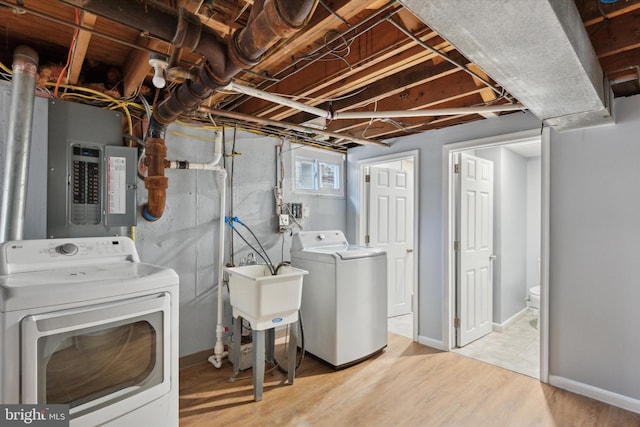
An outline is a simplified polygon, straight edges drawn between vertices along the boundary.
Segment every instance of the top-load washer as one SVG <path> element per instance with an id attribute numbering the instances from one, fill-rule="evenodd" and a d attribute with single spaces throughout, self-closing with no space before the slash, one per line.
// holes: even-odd
<path id="1" fill-rule="evenodd" d="M 363 360 L 383 350 L 387 344 L 387 269 L 386 252 L 381 249 L 350 245 L 340 230 L 298 232 L 294 235 L 290 253 L 292 266 L 306 270 L 310 273 L 305 277 L 302 290 L 301 315 L 304 331 L 304 346 L 306 351 L 336 368 L 343 368 Z"/>
<path id="2" fill-rule="evenodd" d="M 135 425 L 178 426 L 178 276 L 173 270 L 141 262 L 132 240 L 125 237 L 101 237 L 15 241 L 0 243 L 0 404 L 69 405 L 70 426 L 93 426 L 97 425 L 130 426 Z"/>

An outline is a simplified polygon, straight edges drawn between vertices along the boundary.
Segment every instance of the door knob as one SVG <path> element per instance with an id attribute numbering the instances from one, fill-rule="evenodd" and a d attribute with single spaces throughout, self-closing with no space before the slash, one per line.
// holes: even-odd
<path id="1" fill-rule="evenodd" d="M 495 261 L 497 259 L 497 255 L 490 255 L 489 258 L 491 261 Z"/>
<path id="2" fill-rule="evenodd" d="M 407 253 L 411 253 L 414 251 L 412 250 L 414 249 L 410 248 L 406 250 Z"/>

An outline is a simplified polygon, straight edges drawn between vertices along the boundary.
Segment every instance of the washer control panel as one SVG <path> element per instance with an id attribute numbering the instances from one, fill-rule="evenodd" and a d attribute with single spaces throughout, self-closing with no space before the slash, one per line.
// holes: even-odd
<path id="1" fill-rule="evenodd" d="M 343 232 L 339 230 L 326 230 L 324 231 L 302 231 L 294 234 L 292 241 L 291 251 L 304 250 L 304 249 L 315 248 L 326 246 L 348 246 L 347 240 Z"/>
<path id="2" fill-rule="evenodd" d="M 37 271 L 66 266 L 69 261 L 75 264 L 95 264 L 121 261 L 140 261 L 133 240 L 126 237 L 104 237 L 30 240 L 5 242 L 0 245 L 0 274 L 9 274 L 21 272 Z"/>

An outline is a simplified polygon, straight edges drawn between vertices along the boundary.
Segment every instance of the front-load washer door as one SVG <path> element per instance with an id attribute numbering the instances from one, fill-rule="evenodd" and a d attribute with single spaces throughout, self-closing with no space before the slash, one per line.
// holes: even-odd
<path id="1" fill-rule="evenodd" d="M 24 317 L 21 323 L 22 404 L 69 404 L 71 419 L 93 413 L 109 413 L 109 417 L 117 417 L 166 394 L 170 388 L 170 302 L 171 294 L 163 293 L 116 302 Z"/>

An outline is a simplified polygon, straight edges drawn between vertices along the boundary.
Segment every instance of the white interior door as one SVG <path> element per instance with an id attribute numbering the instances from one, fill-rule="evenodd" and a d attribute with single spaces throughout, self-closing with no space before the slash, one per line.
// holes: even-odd
<path id="1" fill-rule="evenodd" d="M 457 201 L 458 223 L 458 241 L 457 298 L 457 345 L 461 347 L 487 334 L 492 331 L 493 301 L 492 265 L 493 253 L 493 162 L 466 154 L 461 152 L 459 163 L 459 189 Z"/>
<path id="2" fill-rule="evenodd" d="M 369 172 L 369 245 L 383 249 L 387 252 L 388 296 L 388 317 L 392 317 L 412 313 L 413 269 L 414 258 L 413 251 L 413 216 L 414 208 L 413 171 L 371 166 Z"/>

